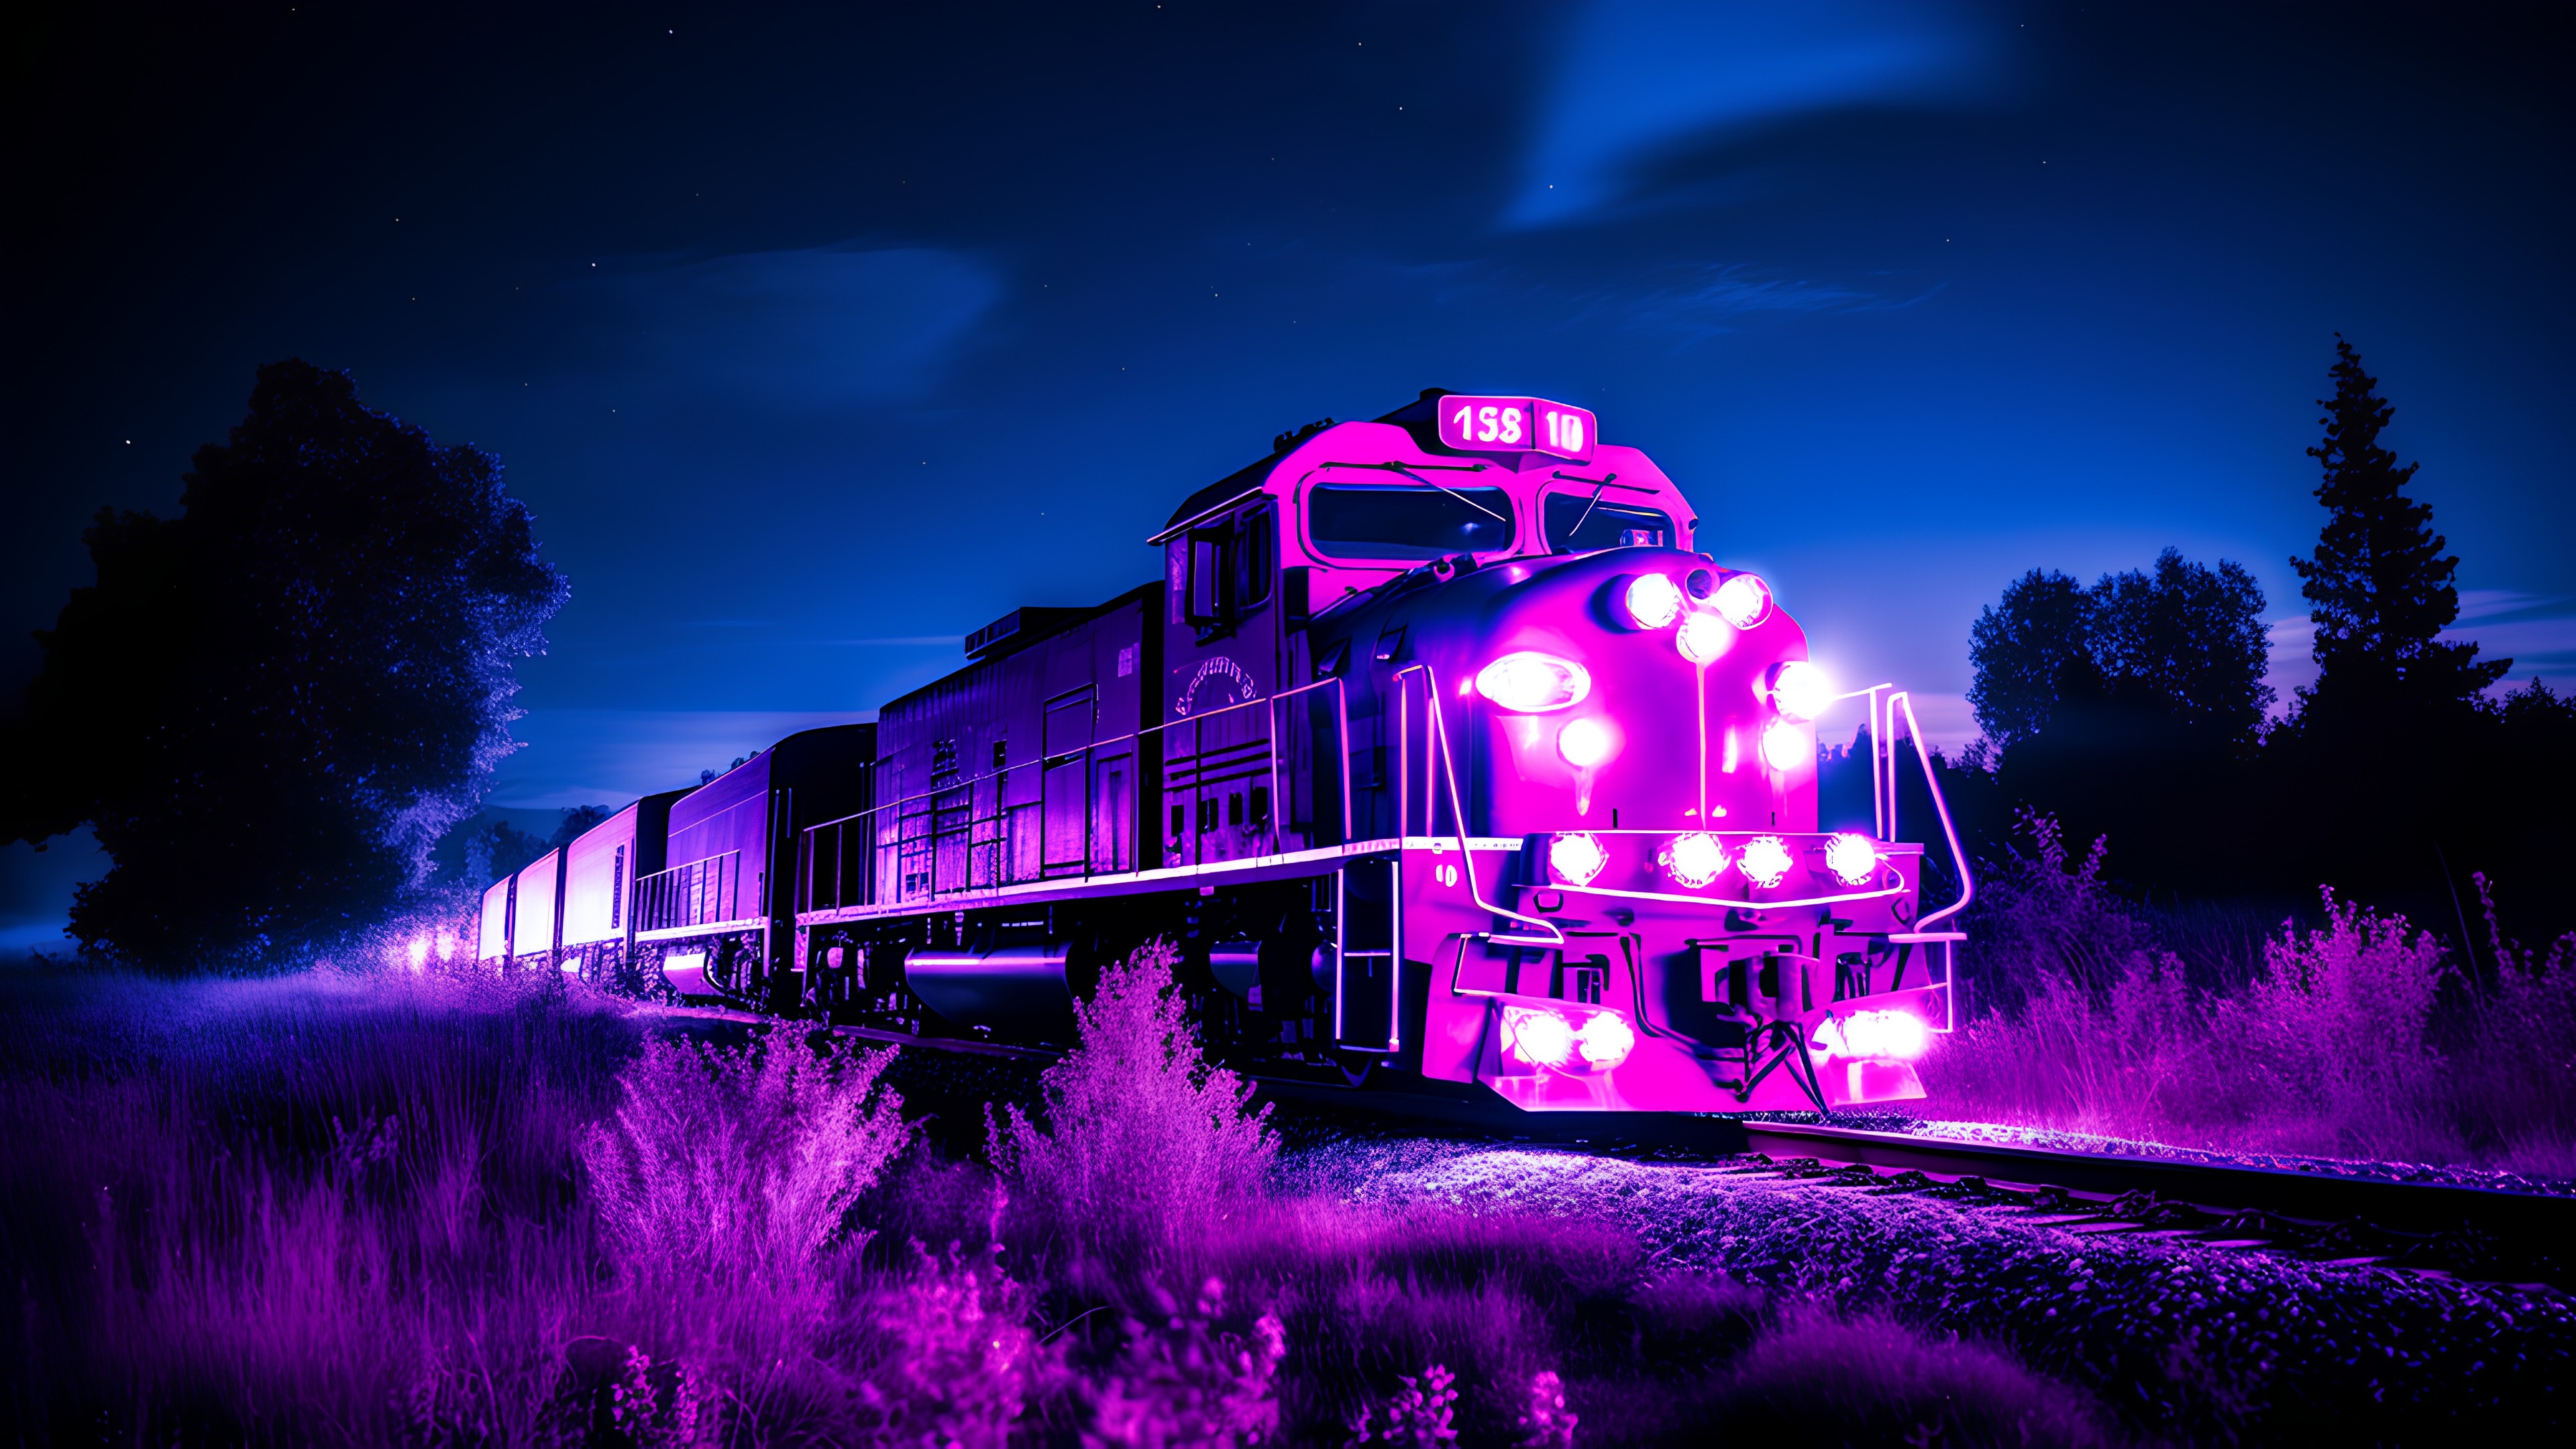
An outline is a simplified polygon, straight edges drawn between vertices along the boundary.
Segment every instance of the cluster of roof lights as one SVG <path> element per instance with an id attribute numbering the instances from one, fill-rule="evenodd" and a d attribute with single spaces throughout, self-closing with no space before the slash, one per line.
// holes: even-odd
<path id="1" fill-rule="evenodd" d="M 1796 861 L 1787 842 L 1778 835 L 1758 835 L 1744 841 L 1731 853 L 1726 843 L 1708 832 L 1690 832 L 1670 837 L 1658 851 L 1657 866 L 1675 886 L 1694 891 L 1709 887 L 1732 866 L 1751 885 L 1766 889 L 1776 887 L 1790 875 Z M 1579 831 L 1555 834 L 1549 845 L 1549 868 L 1556 881 L 1579 888 L 1590 885 L 1606 869 L 1610 857 L 1598 835 Z M 1822 848 L 1824 870 L 1845 887 L 1858 889 L 1871 883 L 1880 861 L 1874 844 L 1865 836 L 1848 832 L 1832 835 Z"/>
<path id="2" fill-rule="evenodd" d="M 1732 572 L 1721 580 L 1709 569 L 1694 569 L 1681 584 L 1662 571 L 1630 576 L 1615 588 L 1616 611 L 1623 623 L 1642 632 L 1674 628 L 1676 649 L 1695 666 L 1706 666 L 1729 651 L 1737 634 L 1768 621 L 1775 608 L 1770 587 L 1756 574 Z M 1786 772 L 1812 760 L 1814 746 L 1806 729 L 1836 698 L 1830 682 L 1819 668 L 1808 661 L 1790 661 L 1771 666 L 1761 690 L 1777 714 L 1759 735 L 1758 746 L 1764 765 Z M 1592 692 L 1591 674 L 1579 663 L 1534 650 L 1521 650 L 1498 657 L 1476 674 L 1474 689 L 1498 706 L 1519 713 L 1547 713 L 1581 704 Z M 1586 716 L 1571 719 L 1557 731 L 1558 752 L 1575 769 L 1590 769 L 1606 761 L 1619 748 L 1616 728 L 1606 719 Z"/>

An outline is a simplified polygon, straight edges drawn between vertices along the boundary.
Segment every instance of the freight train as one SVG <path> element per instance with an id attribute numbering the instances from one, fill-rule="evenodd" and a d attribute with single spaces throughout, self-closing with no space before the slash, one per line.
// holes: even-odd
<path id="1" fill-rule="evenodd" d="M 1543 399 L 1431 391 L 1374 421 L 1322 422 L 1279 436 L 1268 456 L 1187 496 L 1157 534 L 1164 576 L 1093 607 L 1018 609 L 966 636 L 964 668 L 883 706 L 877 720 L 796 734 L 693 790 L 650 796 L 491 887 L 482 904 L 479 958 L 665 997 L 706 998 L 914 1033 L 1062 1044 L 1100 967 L 1160 938 L 1172 943 L 1209 1049 L 1255 1068 L 1473 1084 L 1526 1111 L 1734 1111 L 1836 1107 L 1922 1096 L 1915 1060 L 1952 1021 L 1955 958 L 1970 881 L 1905 692 L 1835 689 L 1766 580 L 1701 553 L 1693 507 L 1643 452 L 1601 442 L 1592 412 Z M 1870 801 L 1863 821 L 1819 828 L 1817 721 L 1838 708 L 1864 717 Z M 1926 847 L 1900 839 L 1899 800 L 1939 825 L 1944 905 L 1925 911 Z"/>

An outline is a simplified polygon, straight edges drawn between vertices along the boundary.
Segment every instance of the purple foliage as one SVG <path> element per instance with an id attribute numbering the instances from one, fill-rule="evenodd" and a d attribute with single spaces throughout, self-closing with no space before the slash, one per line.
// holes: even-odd
<path id="1" fill-rule="evenodd" d="M 1949 1117 L 2202 1147 L 2400 1161 L 2486 1164 L 2541 1174 L 2576 1172 L 2576 1086 L 2562 1065 L 2576 1056 L 2576 939 L 2541 956 L 2496 940 L 2497 981 L 2477 984 L 2455 970 L 2432 935 L 2327 895 L 2317 929 L 2285 923 L 2249 958 L 2197 973 L 2213 983 L 2197 990 L 2152 923 L 2101 883 L 2102 844 L 2071 862 L 2053 822 L 2037 820 L 2034 856 L 2010 860 L 1991 882 L 1968 972 L 1999 1005 L 1970 1018 L 1923 1063 L 1929 1108 Z"/>
<path id="2" fill-rule="evenodd" d="M 1171 973 L 1178 955 L 1159 942 L 1104 971 L 1093 999 L 1078 1006 L 1079 1044 L 1041 1077 L 1044 1105 L 1040 1120 L 1011 1104 L 991 1127 L 992 1156 L 1005 1177 L 1018 1186 L 1013 1199 L 1038 1246 L 1117 1274 L 1195 1271 L 1194 1255 L 1215 1227 L 1258 1204 L 1277 1145 L 1263 1109 L 1249 1107 L 1250 1084 L 1204 1058 Z"/>

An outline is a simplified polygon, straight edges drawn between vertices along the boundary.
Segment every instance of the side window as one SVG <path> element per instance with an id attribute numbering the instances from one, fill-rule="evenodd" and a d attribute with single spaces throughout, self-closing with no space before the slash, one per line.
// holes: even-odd
<path id="1" fill-rule="evenodd" d="M 1213 524 L 1192 530 L 1188 536 L 1187 614 L 1189 622 L 1205 630 L 1229 628 L 1269 601 L 1277 571 L 1276 513 L 1266 502 Z"/>

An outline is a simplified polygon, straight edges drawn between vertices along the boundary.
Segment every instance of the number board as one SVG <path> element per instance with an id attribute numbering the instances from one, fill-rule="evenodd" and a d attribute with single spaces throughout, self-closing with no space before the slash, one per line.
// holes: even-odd
<path id="1" fill-rule="evenodd" d="M 1597 419 L 1590 411 L 1538 398 L 1452 395 L 1437 399 L 1439 439 L 1445 446 L 1470 451 L 1534 451 L 1571 459 L 1588 459 L 1597 443 Z"/>

